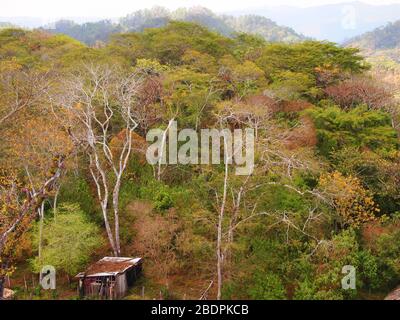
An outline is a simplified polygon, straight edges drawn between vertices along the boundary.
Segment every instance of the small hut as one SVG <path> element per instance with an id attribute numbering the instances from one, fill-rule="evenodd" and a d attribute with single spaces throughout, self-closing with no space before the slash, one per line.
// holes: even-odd
<path id="1" fill-rule="evenodd" d="M 397 288 L 389 294 L 386 296 L 385 300 L 400 300 L 400 287 Z"/>
<path id="2" fill-rule="evenodd" d="M 121 298 L 125 296 L 129 287 L 131 287 L 140 275 L 142 270 L 142 258 L 110 257 L 104 257 L 104 258 L 93 264 L 84 272 L 80 273 L 75 277 L 79 279 L 79 291 L 81 297 L 88 297 L 96 299 L 105 299 L 112 300 Z"/>

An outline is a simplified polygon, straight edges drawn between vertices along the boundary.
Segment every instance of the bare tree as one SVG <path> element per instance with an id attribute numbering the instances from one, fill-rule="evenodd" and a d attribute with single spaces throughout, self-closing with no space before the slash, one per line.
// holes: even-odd
<path id="1" fill-rule="evenodd" d="M 307 154 L 285 149 L 287 142 L 291 136 L 290 132 L 280 129 L 271 119 L 267 111 L 255 110 L 244 112 L 239 108 L 228 105 L 216 115 L 220 127 L 249 127 L 258 132 L 256 139 L 256 151 L 259 155 L 258 163 L 253 174 L 246 176 L 235 176 L 230 168 L 230 163 L 233 163 L 233 155 L 243 151 L 234 149 L 230 155 L 226 153 L 227 147 L 225 138 L 225 163 L 222 181 L 211 186 L 215 194 L 215 209 L 217 213 L 216 224 L 216 274 L 217 300 L 221 299 L 224 281 L 229 277 L 229 269 L 231 265 L 232 246 L 235 240 L 235 234 L 243 226 L 260 217 L 268 217 L 267 230 L 281 226 L 285 227 L 287 241 L 289 241 L 289 231 L 293 230 L 311 238 L 318 244 L 321 241 L 308 230 L 312 221 L 319 221 L 321 214 L 314 208 L 310 209 L 310 213 L 303 225 L 294 219 L 289 212 L 275 212 L 257 211 L 259 194 L 266 185 L 278 185 L 304 196 L 308 196 L 318 202 L 325 201 L 323 194 L 317 190 L 297 190 L 291 181 L 294 170 L 312 170 L 319 165 L 307 160 Z M 269 181 L 264 177 L 273 172 L 275 177 L 280 176 L 280 181 Z"/>
<path id="2" fill-rule="evenodd" d="M 69 110 L 71 120 L 81 125 L 71 125 L 69 131 L 74 141 L 78 141 L 86 146 L 85 151 L 89 160 L 89 169 L 97 190 L 97 195 L 101 208 L 104 222 L 110 245 L 115 256 L 120 256 L 121 252 L 120 240 L 119 207 L 119 199 L 121 184 L 133 147 L 133 134 L 138 125 L 134 116 L 138 95 L 142 80 L 141 76 L 136 73 L 126 73 L 119 68 L 102 65 L 85 65 L 82 70 L 72 75 L 65 84 L 66 94 L 64 92 L 61 104 Z M 118 147 L 114 149 L 111 145 L 113 136 L 118 140 Z M 114 222 L 113 231 L 110 225 Z"/>
<path id="3" fill-rule="evenodd" d="M 23 70 L 17 66 L 9 66 L 2 68 L 0 64 L 0 125 L 2 125 L 8 120 L 24 109 L 34 106 L 39 105 L 43 100 L 51 86 L 53 77 L 50 72 L 42 72 L 27 70 Z"/>
<path id="4" fill-rule="evenodd" d="M 6 98 L 3 102 L 9 106 L 7 115 L 3 116 L 1 122 L 5 125 L 2 134 L 4 140 L 1 145 L 2 155 L 0 167 L 0 287 L 3 285 L 5 276 L 12 273 L 16 250 L 21 238 L 29 230 L 33 221 L 39 217 L 43 223 L 44 213 L 44 202 L 52 196 L 54 191 L 59 188 L 61 177 L 67 166 L 66 162 L 75 149 L 66 133 L 49 118 L 46 109 L 48 104 L 47 93 L 51 88 L 50 84 L 45 76 L 29 78 L 28 73 L 23 76 L 19 75 L 17 79 L 9 80 L 13 87 L 7 87 Z M 26 107 L 35 108 L 35 113 L 28 116 L 24 113 L 16 114 Z M 3 89 L 4 89 L 4 79 L 7 75 L 1 74 Z M 0 288 L 0 295 L 3 290 Z"/>
<path id="5" fill-rule="evenodd" d="M 325 92 L 328 97 L 332 99 L 344 109 L 348 109 L 363 103 L 372 109 L 385 109 L 389 108 L 395 104 L 394 97 L 394 86 L 383 82 L 373 81 L 378 79 L 376 79 L 365 77 L 354 77 L 338 84 L 333 85 L 326 88 Z"/>
<path id="6" fill-rule="evenodd" d="M 18 242 L 22 235 L 28 230 L 31 223 L 37 216 L 43 203 L 51 194 L 56 187 L 65 167 L 66 156 L 60 156 L 54 159 L 54 164 L 51 175 L 44 180 L 39 188 L 34 189 L 31 185 L 25 186 L 12 171 L 8 172 L 3 170 L 0 175 L 0 207 L 1 211 L 6 213 L 0 215 L 0 299 L 2 298 L 4 281 L 6 276 L 10 271 L 13 254 L 13 248 Z"/>

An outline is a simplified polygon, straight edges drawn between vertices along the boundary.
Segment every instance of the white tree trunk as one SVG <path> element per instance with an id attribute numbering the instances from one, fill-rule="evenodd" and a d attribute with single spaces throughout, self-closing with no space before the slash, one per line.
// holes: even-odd
<path id="1" fill-rule="evenodd" d="M 223 278 L 223 271 L 224 257 L 222 245 L 223 229 L 223 224 L 225 212 L 225 208 L 227 195 L 228 182 L 229 168 L 228 159 L 229 158 L 225 157 L 225 170 L 224 181 L 223 196 L 220 210 L 218 219 L 217 234 L 217 300 L 221 299 L 222 292 Z"/>

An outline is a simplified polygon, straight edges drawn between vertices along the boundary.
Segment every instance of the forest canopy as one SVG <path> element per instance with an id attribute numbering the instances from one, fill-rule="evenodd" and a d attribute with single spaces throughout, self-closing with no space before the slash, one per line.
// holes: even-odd
<path id="1" fill-rule="evenodd" d="M 142 285 L 147 288 L 144 294 L 133 288 L 129 298 L 167 298 L 284 299 L 376 299 L 382 297 L 400 282 L 400 269 L 399 124 L 398 102 L 389 87 L 369 72 L 370 67 L 357 50 L 326 42 L 272 43 L 258 36 L 241 33 L 228 37 L 194 23 L 173 21 L 162 27 L 114 34 L 105 45 L 88 46 L 67 36 L 12 28 L 0 30 L 0 233 L 0 290 L 9 276 L 16 283 L 45 264 L 54 264 L 68 279 L 103 256 L 141 256 L 146 260 Z M 160 128 L 166 132 L 175 119 L 181 129 L 253 129 L 255 133 L 255 165 L 253 174 L 238 177 L 230 165 L 149 164 L 146 160 L 146 136 L 150 129 Z M 344 290 L 341 285 L 342 269 L 347 264 L 357 269 L 356 289 Z M 74 285 L 68 281 L 58 287 L 57 294 L 63 298 L 76 296 Z M 46 293 L 29 287 L 18 291 L 18 298 L 44 297 Z"/>

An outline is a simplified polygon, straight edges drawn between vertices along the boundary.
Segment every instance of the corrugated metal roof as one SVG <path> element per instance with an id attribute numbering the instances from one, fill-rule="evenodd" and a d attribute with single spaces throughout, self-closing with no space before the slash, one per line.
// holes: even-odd
<path id="1" fill-rule="evenodd" d="M 400 287 L 398 287 L 398 288 L 391 292 L 385 299 L 386 300 L 400 300 Z"/>
<path id="2" fill-rule="evenodd" d="M 110 276 L 114 276 L 123 273 L 134 266 L 138 264 L 143 258 L 114 257 L 105 257 L 88 267 L 85 273 L 84 271 L 75 276 L 79 278 L 84 277 L 93 277 Z"/>

